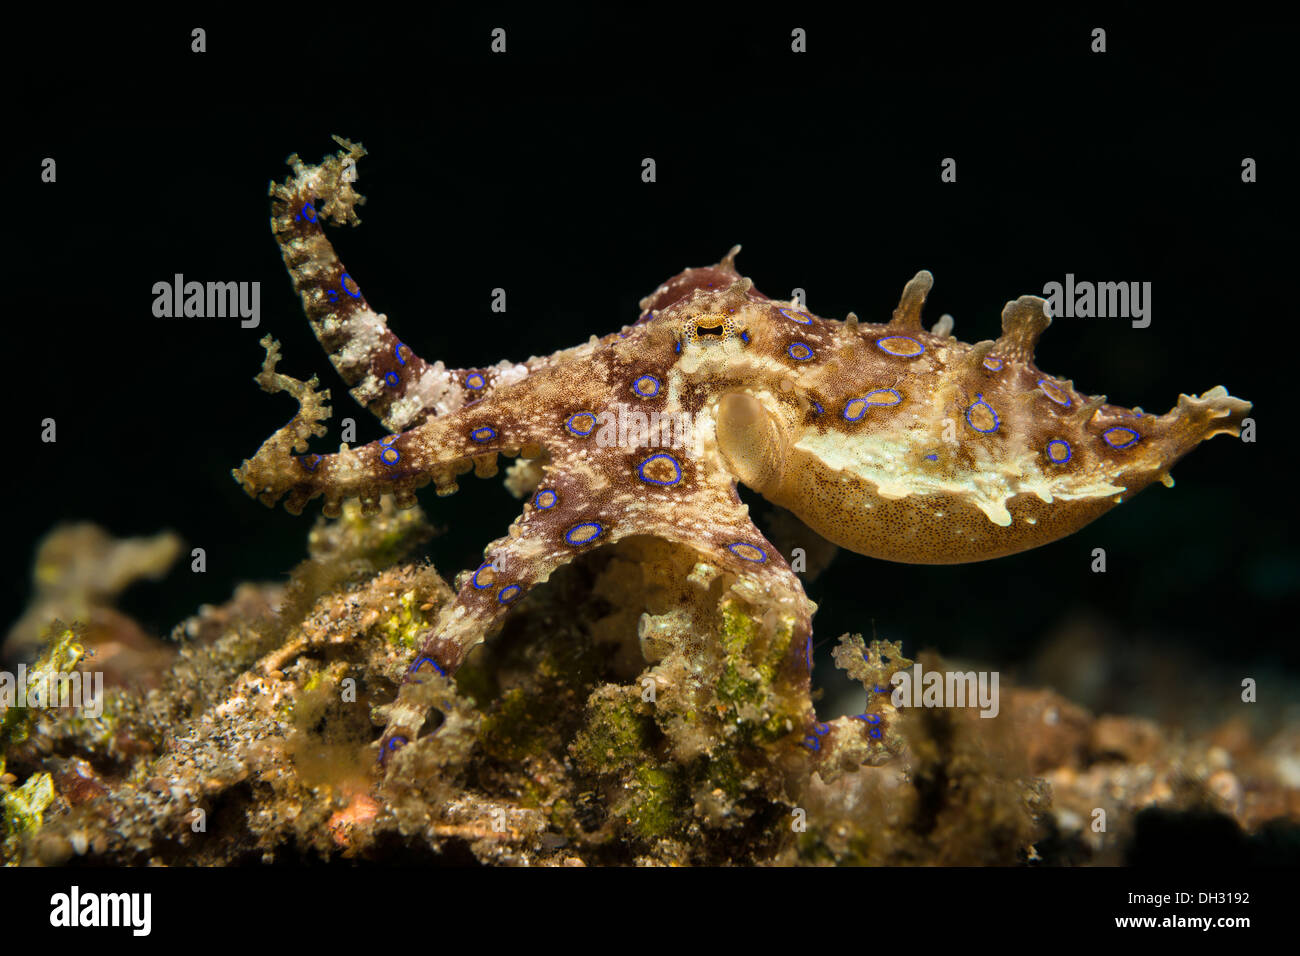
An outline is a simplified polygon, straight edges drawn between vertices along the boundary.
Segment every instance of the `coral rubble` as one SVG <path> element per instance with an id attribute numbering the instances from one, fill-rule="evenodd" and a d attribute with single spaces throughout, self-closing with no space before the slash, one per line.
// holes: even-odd
<path id="1" fill-rule="evenodd" d="M 818 723 L 793 641 L 793 618 L 736 590 L 734 578 L 690 550 L 651 537 L 634 537 L 588 555 L 527 596 L 503 628 L 452 679 L 435 675 L 420 686 L 432 716 L 420 737 L 379 768 L 377 740 L 418 636 L 454 593 L 432 567 L 411 554 L 431 533 L 419 509 L 366 516 L 351 502 L 338 519 L 320 519 L 310 535 L 309 556 L 286 585 L 242 585 L 225 605 L 206 609 L 176 628 L 174 665 L 156 688 L 109 687 L 99 716 L 71 708 L 10 706 L 0 713 L 0 851 L 7 863 L 214 864 L 315 859 L 542 864 L 994 864 L 1123 862 L 1147 808 L 1217 814 L 1250 831 L 1300 817 L 1300 734 L 1293 725 L 1263 742 L 1232 721 L 1194 737 L 1137 717 L 1096 716 L 1049 690 L 1004 687 L 998 718 L 982 719 L 970 708 L 900 709 L 890 700 L 890 675 L 917 665 L 939 671 L 945 664 L 930 653 L 910 661 L 897 644 L 845 635 L 832 653 L 839 669 L 862 686 L 863 713 Z M 31 674 L 65 674 L 91 665 L 77 625 L 54 625 Z"/>

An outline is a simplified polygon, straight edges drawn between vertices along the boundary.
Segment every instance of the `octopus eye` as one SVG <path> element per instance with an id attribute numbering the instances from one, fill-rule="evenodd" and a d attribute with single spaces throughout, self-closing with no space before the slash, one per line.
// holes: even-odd
<path id="1" fill-rule="evenodd" d="M 694 317 L 683 322 L 681 329 L 683 340 L 688 344 L 715 344 L 729 339 L 736 334 L 735 320 L 729 314 L 714 315 L 710 314 Z"/>

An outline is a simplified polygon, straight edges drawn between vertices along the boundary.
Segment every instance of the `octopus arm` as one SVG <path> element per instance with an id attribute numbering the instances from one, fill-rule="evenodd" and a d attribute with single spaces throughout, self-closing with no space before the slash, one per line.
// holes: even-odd
<path id="1" fill-rule="evenodd" d="M 272 230 L 311 327 L 338 372 L 349 386 L 352 396 L 393 432 L 416 428 L 432 417 L 449 414 L 527 376 L 529 365 L 503 361 L 485 368 L 449 369 L 440 362 L 429 364 L 409 348 L 388 328 L 387 317 L 372 310 L 354 277 L 348 273 L 324 231 L 323 224 L 360 225 L 356 210 L 365 198 L 355 191 L 356 161 L 365 155 L 363 146 L 335 136 L 343 149 L 316 165 L 305 165 L 296 154 L 287 159 L 293 173 L 282 183 L 271 183 Z"/>
<path id="2" fill-rule="evenodd" d="M 396 701 L 387 709 L 387 726 L 380 744 L 381 759 L 417 737 L 433 703 L 425 685 L 431 674 L 451 676 L 472 650 L 500 625 L 512 606 L 553 572 L 585 551 L 635 535 L 654 536 L 696 549 L 706 565 L 731 575 L 731 589 L 755 606 L 773 610 L 792 620 L 790 667 L 806 668 L 811 607 L 798 580 L 782 556 L 753 525 L 733 485 L 704 485 L 673 494 L 673 507 L 648 506 L 645 497 L 621 485 L 610 469 L 583 467 L 574 460 L 562 458 L 546 466 L 544 479 L 507 535 L 486 547 L 482 566 L 459 577 L 457 597 L 440 611 L 437 621 L 427 633 Z M 603 462 L 611 467 L 622 460 L 613 454 Z"/>
<path id="3" fill-rule="evenodd" d="M 309 438 L 325 434 L 322 422 L 329 416 L 328 391 L 318 390 L 315 377 L 306 383 L 275 371 L 280 355 L 279 344 L 269 337 L 261 341 L 268 352 L 257 380 L 267 392 L 287 391 L 297 399 L 300 407 L 292 420 L 266 440 L 253 457 L 231 472 L 247 493 L 272 507 L 283 498 L 286 510 L 297 515 L 308 501 L 324 495 L 324 515 L 336 518 L 345 499 L 359 498 L 364 514 L 378 513 L 380 496 L 392 493 L 399 508 L 415 506 L 415 490 L 433 482 L 441 496 L 457 491 L 456 477 L 472 470 L 481 478 L 495 475 L 497 455 L 538 457 L 543 449 L 525 422 L 498 420 L 503 411 L 493 403 L 478 405 L 353 449 L 343 448 L 333 455 L 307 454 Z"/>

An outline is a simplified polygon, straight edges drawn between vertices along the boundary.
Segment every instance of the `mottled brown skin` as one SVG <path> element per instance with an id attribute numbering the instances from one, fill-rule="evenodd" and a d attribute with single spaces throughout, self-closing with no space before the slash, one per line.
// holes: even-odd
<path id="1" fill-rule="evenodd" d="M 1032 364 L 1032 345 L 1049 323 L 1043 300 L 1029 295 L 1005 307 L 1001 338 L 973 346 L 921 330 L 920 307 L 931 280 L 922 272 L 910 285 L 889 324 L 842 323 L 813 318 L 801 329 L 761 316 L 780 302 L 764 306 L 751 344 L 779 361 L 794 342 L 807 344 L 813 355 L 801 361 L 787 390 L 767 384 L 778 398 L 758 403 L 771 426 L 762 454 L 782 465 L 748 477 L 737 463 L 759 453 L 746 435 L 729 466 L 769 499 L 792 510 L 826 538 L 862 554 L 911 563 L 952 563 L 984 560 L 1036 547 L 1075 531 L 1156 480 L 1168 480 L 1169 467 L 1202 440 L 1220 432 L 1235 434 L 1249 406 L 1218 389 L 1198 398 L 1184 396 L 1168 415 L 1156 416 L 1105 404 L 1103 396 L 1083 396 L 1068 382 L 1045 375 Z M 857 422 L 845 419 L 846 407 L 855 398 L 886 389 L 875 397 L 884 404 L 868 406 Z M 870 444 L 897 461 L 890 469 L 850 457 Z M 978 492 L 996 474 L 1002 493 Z M 916 355 L 892 355 L 880 348 L 881 343 Z M 882 477 L 894 486 L 881 494 Z"/>
<path id="2" fill-rule="evenodd" d="M 385 492 L 411 507 L 416 489 L 431 481 L 446 495 L 465 471 L 494 475 L 497 455 L 541 457 L 540 479 L 508 535 L 487 545 L 483 567 L 459 576 L 457 599 L 442 611 L 411 668 L 414 682 L 429 669 L 450 674 L 525 592 L 581 553 L 631 535 L 652 535 L 696 549 L 704 561 L 732 576 L 734 590 L 791 620 L 802 667 L 812 608 L 787 562 L 753 525 L 735 490 L 739 481 L 789 509 L 828 539 L 860 553 L 897 561 L 939 563 L 982 560 L 1042 545 L 1079 528 L 1168 472 L 1174 462 L 1207 436 L 1236 432 L 1249 405 L 1216 388 L 1159 417 L 1108 405 L 1033 367 L 1033 344 L 1050 322 L 1042 299 L 1028 295 L 1006 305 L 1001 338 L 969 346 L 950 337 L 948 320 L 925 332 L 920 311 L 932 279 L 924 271 L 909 282 L 889 324 L 819 319 L 792 302 L 769 300 L 734 270 L 734 250 L 715 266 L 685 270 L 642 300 L 642 317 L 618 333 L 524 363 L 452 371 L 413 356 L 368 306 L 321 231 L 320 219 L 354 223 L 357 197 L 345 172 L 365 151 L 340 139 L 345 151 L 313 167 L 291 158 L 294 176 L 273 188 L 273 228 L 314 330 L 357 397 L 395 433 L 379 442 L 325 456 L 305 454 L 309 437 L 323 433 L 327 394 L 274 371 L 279 348 L 271 340 L 260 383 L 269 391 L 289 390 L 300 401 L 300 413 L 233 474 L 249 494 L 297 513 L 310 498 L 324 496 L 326 515 L 354 496 L 372 513 Z M 410 684 L 392 706 L 381 750 L 385 755 L 418 734 L 428 705 Z M 690 443 L 671 445 L 678 432 L 639 434 L 637 413 L 690 422 Z"/>

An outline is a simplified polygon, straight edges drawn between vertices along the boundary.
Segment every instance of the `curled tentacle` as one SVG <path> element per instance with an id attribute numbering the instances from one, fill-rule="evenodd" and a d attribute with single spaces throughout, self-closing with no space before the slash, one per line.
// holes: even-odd
<path id="1" fill-rule="evenodd" d="M 289 391 L 299 402 L 298 412 L 231 475 L 248 493 L 270 506 L 284 498 L 286 510 L 297 515 L 308 501 L 321 495 L 325 498 L 324 515 L 336 517 L 344 500 L 358 498 L 365 514 L 377 512 L 382 494 L 393 494 L 399 507 L 413 507 L 415 490 L 433 482 L 442 496 L 457 491 L 456 478 L 472 470 L 481 478 L 495 475 L 497 455 L 541 454 L 534 434 L 521 424 L 502 421 L 499 410 L 490 406 L 471 408 L 445 419 L 432 419 L 422 427 L 329 455 L 308 453 L 308 438 L 326 433 L 320 422 L 329 416 L 328 391 L 317 391 L 315 378 L 305 383 L 274 370 L 280 356 L 278 344 L 269 338 L 262 340 L 268 354 L 257 380 L 269 392 Z"/>
<path id="2" fill-rule="evenodd" d="M 255 378 L 264 391 L 271 393 L 288 392 L 297 400 L 299 407 L 293 418 L 269 437 L 251 459 L 244 460 L 240 468 L 232 470 L 232 475 L 250 496 L 256 497 L 268 506 L 273 506 L 284 491 L 278 489 L 286 462 L 293 460 L 292 455 L 306 452 L 311 436 L 323 436 L 327 430 L 321 423 L 330 416 L 330 407 L 324 403 L 330 398 L 329 390 L 317 390 L 318 381 L 315 376 L 305 382 L 275 371 L 281 356 L 279 343 L 269 335 L 259 341 L 266 351 L 261 371 Z"/>
<path id="3" fill-rule="evenodd" d="M 305 165 L 296 154 L 288 158 L 293 173 L 283 184 L 271 183 L 272 230 L 312 328 L 338 372 L 351 387 L 351 395 L 393 432 L 417 427 L 430 417 L 447 414 L 527 375 L 528 366 L 504 361 L 479 369 L 448 369 L 440 362 L 429 364 L 417 355 L 388 328 L 386 317 L 371 309 L 355 279 L 345 269 L 322 227 L 323 220 L 336 225 L 359 225 L 356 209 L 365 199 L 354 190 L 356 161 L 365 155 L 364 147 L 334 136 L 343 149 L 316 165 Z"/>

